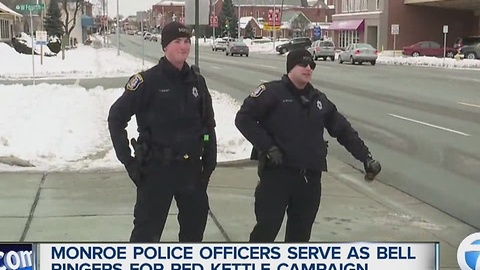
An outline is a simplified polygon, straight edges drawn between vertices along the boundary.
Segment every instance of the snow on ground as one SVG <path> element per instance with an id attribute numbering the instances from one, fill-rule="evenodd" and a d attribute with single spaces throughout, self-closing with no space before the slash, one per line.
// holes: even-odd
<path id="1" fill-rule="evenodd" d="M 420 66 L 431 67 L 459 68 L 469 68 L 467 69 L 476 68 L 476 69 L 480 68 L 480 60 L 476 60 L 464 59 L 458 60 L 449 58 L 443 59 L 444 58 L 428 57 L 425 56 L 421 57 L 407 57 L 401 56 L 397 57 L 389 56 L 379 56 L 377 62 L 378 64 L 393 65 Z"/>
<path id="2" fill-rule="evenodd" d="M 13 156 L 28 161 L 37 167 L 33 168 L 14 167 L 0 163 L 0 171 L 32 170 L 51 171 L 79 170 L 118 169 L 124 168 L 116 158 L 111 142 L 106 120 L 110 106 L 122 93 L 124 89 L 104 89 L 100 87 L 88 90 L 78 86 L 66 86 L 42 83 L 35 86 L 9 85 L 0 85 L 0 113 L 2 117 L 0 124 L 0 157 Z M 211 90 L 216 115 L 218 144 L 218 161 L 228 161 L 249 158 L 251 149 L 251 144 L 243 138 L 234 125 L 234 117 L 240 105 L 227 95 Z M 134 117 L 127 128 L 129 138 L 138 137 L 135 118 Z"/>
<path id="3" fill-rule="evenodd" d="M 155 64 L 145 60 L 145 67 L 142 63 L 142 60 L 122 52 L 118 58 L 116 48 L 102 48 L 96 49 L 89 46 L 79 45 L 77 49 L 66 50 L 64 60 L 62 60 L 62 53 L 52 57 L 43 57 L 43 66 L 40 62 L 40 56 L 35 56 L 35 77 L 52 78 L 56 77 L 69 78 L 93 78 L 112 77 L 129 76 L 141 70 L 145 69 Z M 2 61 L 0 63 L 0 79 L 31 79 L 33 74 L 32 55 L 20 54 L 7 44 L 0 42 L 0 53 Z"/>

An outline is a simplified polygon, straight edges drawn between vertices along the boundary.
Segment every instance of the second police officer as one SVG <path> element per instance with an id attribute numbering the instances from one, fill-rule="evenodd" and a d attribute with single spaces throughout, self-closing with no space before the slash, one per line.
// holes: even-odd
<path id="1" fill-rule="evenodd" d="M 134 212 L 134 227 L 130 238 L 130 242 L 158 242 L 162 235 L 173 196 L 178 208 L 178 220 L 180 227 L 179 242 L 198 242 L 202 241 L 207 221 L 209 206 L 206 190 L 209 179 L 217 164 L 217 151 L 214 114 L 211 98 L 204 78 L 186 63 L 191 48 L 190 31 L 182 24 L 175 21 L 163 27 L 161 39 L 164 55 L 157 65 L 143 72 L 133 75 L 126 84 L 124 93 L 111 107 L 108 118 L 109 131 L 117 157 L 125 167 L 130 177 L 137 187 L 137 196 Z M 138 141 L 132 140 L 136 157 L 132 157 L 125 128 L 133 115 L 135 114 L 139 133 Z"/>
<path id="2" fill-rule="evenodd" d="M 255 199 L 254 210 L 257 222 L 250 235 L 250 242 L 273 242 L 278 234 L 286 211 L 288 217 L 286 227 L 285 242 L 309 242 L 312 227 L 320 205 L 322 172 L 327 170 L 326 156 L 327 146 L 324 140 L 324 129 L 351 153 L 357 159 L 364 164 L 367 179 L 372 180 L 381 170 L 380 162 L 374 160 L 369 150 L 352 126 L 325 94 L 315 88 L 310 82 L 316 64 L 307 50 L 297 50 L 288 53 L 286 67 L 287 74 L 280 79 L 263 84 L 245 100 L 236 116 L 235 123 L 239 130 L 254 147 L 252 158 L 259 159 L 259 173 L 260 180 L 255 191 Z"/>

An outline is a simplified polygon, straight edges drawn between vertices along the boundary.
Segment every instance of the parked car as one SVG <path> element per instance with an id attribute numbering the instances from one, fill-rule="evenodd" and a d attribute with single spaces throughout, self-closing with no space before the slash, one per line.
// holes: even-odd
<path id="1" fill-rule="evenodd" d="M 468 37 L 460 37 L 455 41 L 454 48 L 458 50 L 460 50 L 463 46 L 467 46 L 476 45 L 480 43 L 480 36 L 470 36 Z"/>
<path id="2" fill-rule="evenodd" d="M 444 47 L 439 44 L 439 43 L 431 41 L 422 41 L 407 47 L 403 47 L 403 54 L 406 55 L 416 57 L 421 56 L 425 56 L 444 57 Z M 451 47 L 446 47 L 446 57 L 452 58 L 456 55 L 457 51 L 456 49 Z"/>
<path id="3" fill-rule="evenodd" d="M 226 41 L 223 39 L 218 38 L 217 40 L 216 38 L 212 44 L 212 51 L 218 51 L 216 50 L 226 51 L 227 47 L 227 41 Z"/>
<path id="4" fill-rule="evenodd" d="M 290 51 L 298 49 L 307 49 L 311 46 L 312 42 L 310 38 L 306 37 L 296 37 L 298 38 L 293 38 L 286 42 L 286 43 L 276 46 L 276 51 L 281 54 L 284 54 Z"/>
<path id="5" fill-rule="evenodd" d="M 463 56 L 463 58 L 470 59 L 480 59 L 480 36 L 472 36 L 470 37 L 458 38 L 456 42 L 455 43 L 454 47 L 457 48 L 459 54 Z"/>
<path id="6" fill-rule="evenodd" d="M 241 56 L 245 55 L 247 58 L 249 55 L 249 48 L 244 42 L 240 41 L 230 41 L 232 42 L 228 42 L 228 45 L 226 50 L 226 54 L 227 56 L 230 55 L 232 56 L 236 54 Z"/>
<path id="7" fill-rule="evenodd" d="M 365 43 L 354 43 L 347 46 L 344 50 L 343 48 L 338 57 L 338 61 L 341 65 L 344 62 L 349 61 L 353 65 L 357 63 L 361 64 L 364 62 L 368 62 L 372 64 L 370 65 L 375 65 L 378 57 L 378 51 L 374 47 L 369 44 Z"/>
<path id="8" fill-rule="evenodd" d="M 459 53 L 463 58 L 470 59 L 480 59 L 480 43 L 476 45 L 474 45 L 462 46 L 460 50 L 459 49 Z"/>
<path id="9" fill-rule="evenodd" d="M 317 40 L 312 43 L 312 45 L 307 50 L 311 53 L 314 60 L 318 60 L 318 58 L 322 58 L 324 61 L 328 58 L 332 61 L 336 60 L 335 59 L 335 44 L 331 41 L 327 41 Z"/>

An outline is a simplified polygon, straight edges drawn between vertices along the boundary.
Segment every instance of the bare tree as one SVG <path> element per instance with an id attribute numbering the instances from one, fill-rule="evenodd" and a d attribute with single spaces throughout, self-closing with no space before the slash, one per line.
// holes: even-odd
<path id="1" fill-rule="evenodd" d="M 78 12 L 82 10 L 84 0 L 58 0 L 61 6 L 63 12 L 64 18 L 62 24 L 64 28 L 65 35 L 62 38 L 62 60 L 65 59 L 65 46 L 70 43 L 70 35 L 76 25 L 76 21 Z M 72 16 L 74 18 L 69 18 Z"/>
<path id="2" fill-rule="evenodd" d="M 71 33 L 75 27 L 76 25 L 76 21 L 78 12 L 82 10 L 84 0 L 59 0 L 59 3 L 61 3 L 62 8 L 64 16 L 63 26 L 65 30 L 65 35 L 68 39 L 69 38 Z M 74 18 L 70 18 L 71 15 Z"/>

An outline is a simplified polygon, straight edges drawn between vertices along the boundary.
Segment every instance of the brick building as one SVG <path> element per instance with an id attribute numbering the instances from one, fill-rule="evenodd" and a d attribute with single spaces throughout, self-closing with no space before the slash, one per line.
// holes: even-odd
<path id="1" fill-rule="evenodd" d="M 332 23 L 328 29 L 334 31 L 334 40 L 338 47 L 345 47 L 352 42 L 365 42 L 381 50 L 392 50 L 395 45 L 396 50 L 416 43 L 420 41 L 435 41 L 443 45 L 443 26 L 448 24 L 447 45 L 452 47 L 457 37 L 480 34 L 480 1 L 457 0 L 335 0 L 336 14 L 332 16 Z M 399 33 L 394 40 L 391 29 L 394 24 L 399 25 Z"/>
<path id="2" fill-rule="evenodd" d="M 244 35 L 246 25 L 250 24 L 256 36 L 271 36 L 273 31 L 266 31 L 263 27 L 268 15 L 269 10 L 273 10 L 275 2 L 275 9 L 281 9 L 281 20 L 284 25 L 280 31 L 278 36 L 287 38 L 297 35 L 304 35 L 311 36 L 313 25 L 322 25 L 326 31 L 332 19 L 334 12 L 333 4 L 334 0 L 310 0 L 308 1 L 294 0 L 233 0 L 235 15 L 239 18 L 242 35 Z M 185 2 L 180 0 L 173 1 L 169 0 L 163 0 L 152 6 L 153 16 L 156 21 L 156 25 L 160 27 L 173 20 L 177 20 L 182 21 L 185 13 Z M 210 13 L 219 17 L 221 13 L 223 2 L 222 0 L 211 0 Z M 307 29 L 288 29 L 293 25 L 292 20 L 295 22 L 306 18 L 309 24 Z M 215 29 L 217 34 L 222 32 L 222 26 L 220 25 Z M 306 6 L 302 6 L 302 2 L 306 3 Z M 324 33 L 328 36 L 328 31 Z M 211 27 L 208 27 L 211 32 Z"/>

